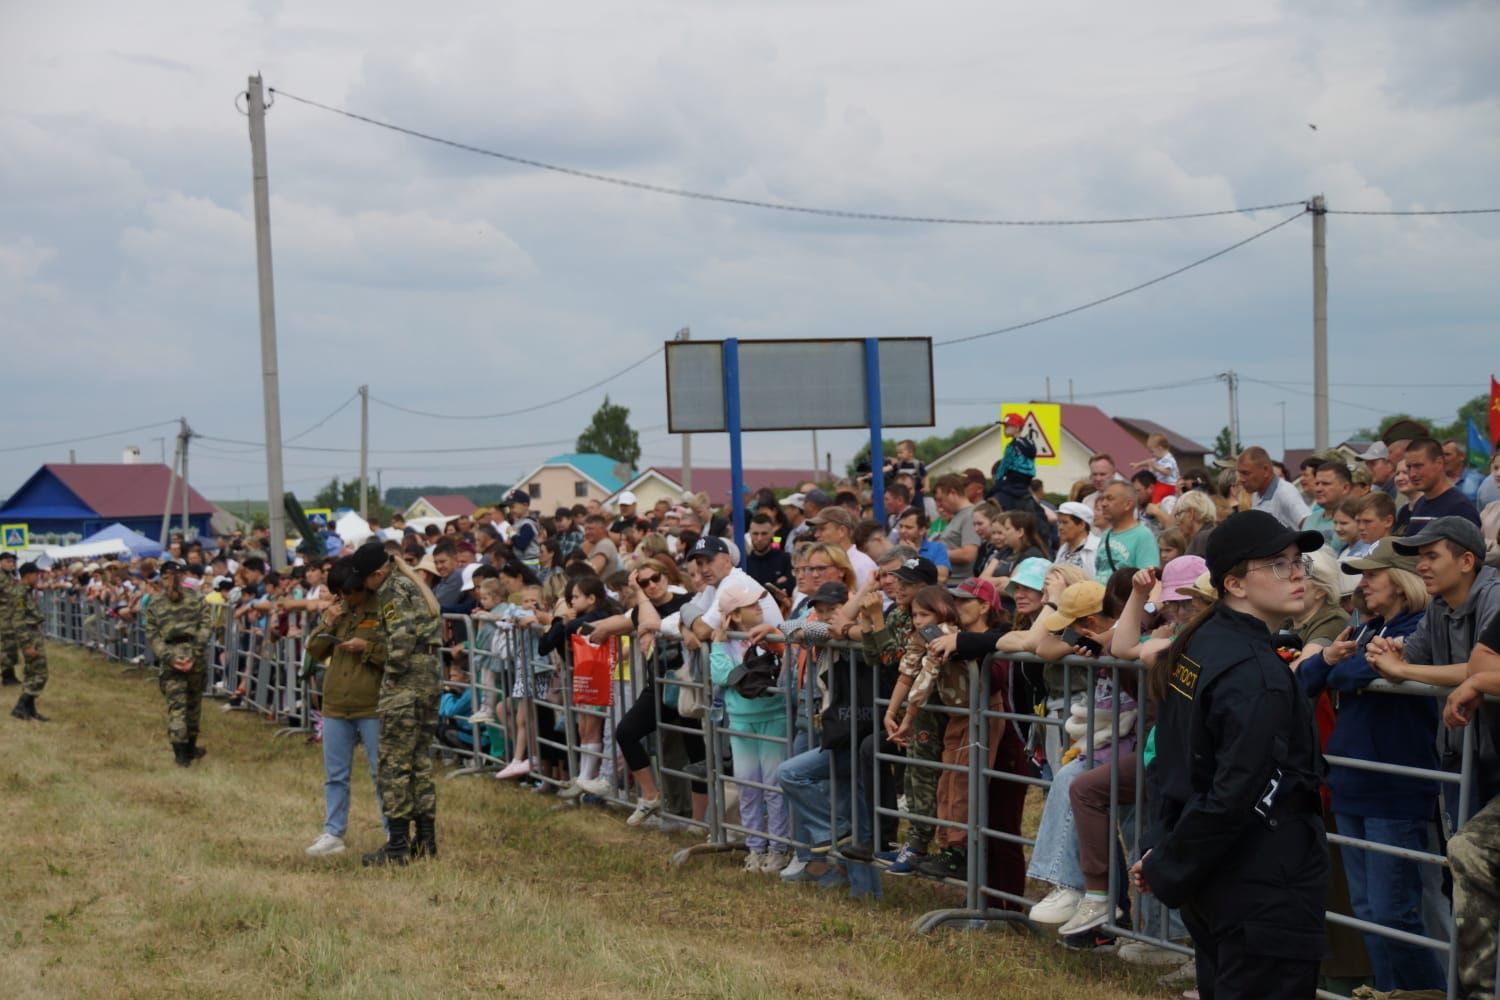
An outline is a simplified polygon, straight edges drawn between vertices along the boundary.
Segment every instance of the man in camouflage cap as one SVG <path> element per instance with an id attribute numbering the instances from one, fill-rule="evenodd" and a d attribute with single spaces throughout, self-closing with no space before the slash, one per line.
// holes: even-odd
<path id="1" fill-rule="evenodd" d="M 160 565 L 161 592 L 153 596 L 146 609 L 146 636 L 160 668 L 159 685 L 167 703 L 168 735 L 178 766 L 187 767 L 206 753 L 197 744 L 203 691 L 206 678 L 206 646 L 211 633 L 211 609 L 197 592 L 183 589 L 180 583 L 184 568 L 181 563 L 169 560 Z"/>
<path id="2" fill-rule="evenodd" d="M 7 639 L 19 646 L 24 665 L 24 682 L 23 693 L 11 714 L 15 718 L 27 721 L 49 721 L 36 710 L 36 700 L 45 686 L 48 674 L 44 645 L 43 625 L 45 620 L 37 601 L 34 587 L 41 570 L 35 563 L 26 563 L 19 570 L 19 583 L 11 581 L 4 594 L 5 611 L 3 610 Z"/>
<path id="3" fill-rule="evenodd" d="M 378 781 L 382 806 L 390 829 L 386 845 L 361 857 L 364 865 L 405 864 L 412 857 L 437 857 L 435 829 L 436 790 L 433 778 L 432 745 L 436 734 L 440 688 L 440 660 L 441 617 L 437 601 L 399 560 L 392 560 L 380 542 L 363 545 L 353 556 L 355 572 L 373 594 L 385 635 L 386 657 L 377 710 L 380 718 Z M 415 838 L 410 830 L 415 821 Z"/>
<path id="4" fill-rule="evenodd" d="M 0 684 L 7 686 L 18 685 L 20 681 L 15 672 L 14 665 L 20 654 L 16 633 L 16 625 L 11 620 L 14 592 L 20 586 L 15 576 L 17 554 L 9 551 L 0 551 L 0 669 Z"/>

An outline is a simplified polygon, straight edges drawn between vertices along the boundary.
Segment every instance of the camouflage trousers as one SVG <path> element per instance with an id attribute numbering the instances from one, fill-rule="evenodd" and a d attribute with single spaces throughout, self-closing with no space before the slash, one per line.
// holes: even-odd
<path id="1" fill-rule="evenodd" d="M 172 669 L 170 665 L 163 666 L 159 675 L 159 687 L 165 699 L 167 708 L 167 732 L 170 743 L 182 743 L 196 738 L 199 733 L 203 692 L 206 679 L 206 666 L 201 662 L 197 662 L 191 671 L 185 673 Z"/>
<path id="2" fill-rule="evenodd" d="M 935 817 L 937 812 L 937 793 L 941 770 L 931 767 L 906 765 L 904 769 L 903 790 L 906 797 L 906 812 L 914 815 Z M 943 753 L 943 731 L 946 718 L 924 708 L 917 712 L 913 724 L 913 737 L 906 754 L 910 760 L 941 762 Z M 936 832 L 935 825 L 910 819 L 905 844 L 911 850 L 922 853 L 926 852 Z"/>
<path id="3" fill-rule="evenodd" d="M 1500 932 L 1500 797 L 1496 797 L 1468 821 L 1448 843 L 1448 856 L 1453 878 L 1456 932 L 1454 941 L 1459 952 L 1458 973 L 1463 992 L 1472 1000 L 1496 997 L 1497 936 Z"/>
<path id="4" fill-rule="evenodd" d="M 433 775 L 432 747 L 437 727 L 439 695 L 435 692 L 427 695 L 411 695 L 389 699 L 383 697 L 379 713 L 380 718 L 378 787 L 384 815 L 390 820 L 409 820 L 419 816 L 436 815 L 436 791 Z"/>
<path id="5" fill-rule="evenodd" d="M 24 682 L 23 692 L 36 697 L 42 693 L 48 678 L 48 668 L 43 639 L 40 635 L 30 638 L 7 634 L 0 643 L 0 669 L 11 669 L 19 658 L 23 666 Z M 35 650 L 27 656 L 26 649 Z"/>

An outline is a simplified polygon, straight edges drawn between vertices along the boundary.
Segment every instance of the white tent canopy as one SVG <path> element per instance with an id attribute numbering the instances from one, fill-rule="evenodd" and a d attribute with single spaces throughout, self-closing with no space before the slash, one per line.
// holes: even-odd
<path id="1" fill-rule="evenodd" d="M 95 542 L 82 542 L 66 546 L 44 547 L 43 554 L 54 562 L 81 559 L 93 559 L 105 556 L 120 555 L 130 555 L 130 550 L 124 541 L 117 538 Z"/>
<path id="2" fill-rule="evenodd" d="M 372 536 L 367 521 L 356 512 L 350 511 L 341 516 L 334 524 L 333 530 L 346 545 L 357 547 Z"/>

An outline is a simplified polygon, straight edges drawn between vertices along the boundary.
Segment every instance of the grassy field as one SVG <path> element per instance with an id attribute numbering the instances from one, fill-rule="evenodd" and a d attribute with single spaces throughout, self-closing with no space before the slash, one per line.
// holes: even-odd
<path id="1" fill-rule="evenodd" d="M 163 708 L 155 683 L 75 650 L 50 644 L 52 678 L 41 707 L 54 721 L 40 726 L 0 718 L 0 798 L 5 811 L 0 868 L 0 987 L 7 997 L 319 996 L 426 997 L 488 993 L 529 997 L 852 997 L 988 995 L 1039 998 L 1175 995 L 1154 984 L 1155 973 L 1130 968 L 1107 956 L 1081 955 L 1021 932 L 952 930 L 916 937 L 909 926 L 923 911 L 958 901 L 931 884 L 901 879 L 879 904 L 859 904 L 809 886 L 782 886 L 770 876 L 744 876 L 732 854 L 670 867 L 670 850 L 690 840 L 631 830 L 616 813 L 559 806 L 553 799 L 473 777 L 439 784 L 442 860 L 393 871 L 361 870 L 357 854 L 380 841 L 370 785 L 357 761 L 348 853 L 332 859 L 308 859 L 301 851 L 319 832 L 322 814 L 320 754 L 300 738 L 272 740 L 269 724 L 247 713 L 221 714 L 211 702 L 205 715 L 206 760 L 186 772 L 174 766 L 164 736 Z"/>

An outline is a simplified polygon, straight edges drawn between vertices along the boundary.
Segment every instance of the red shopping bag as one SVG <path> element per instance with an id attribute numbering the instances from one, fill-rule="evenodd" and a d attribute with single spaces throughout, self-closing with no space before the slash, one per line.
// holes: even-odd
<path id="1" fill-rule="evenodd" d="M 617 643 L 610 639 L 602 645 L 593 645 L 583 635 L 574 634 L 571 638 L 572 666 L 572 699 L 574 704 L 599 707 L 608 706 L 611 702 L 612 680 L 617 658 Z"/>

